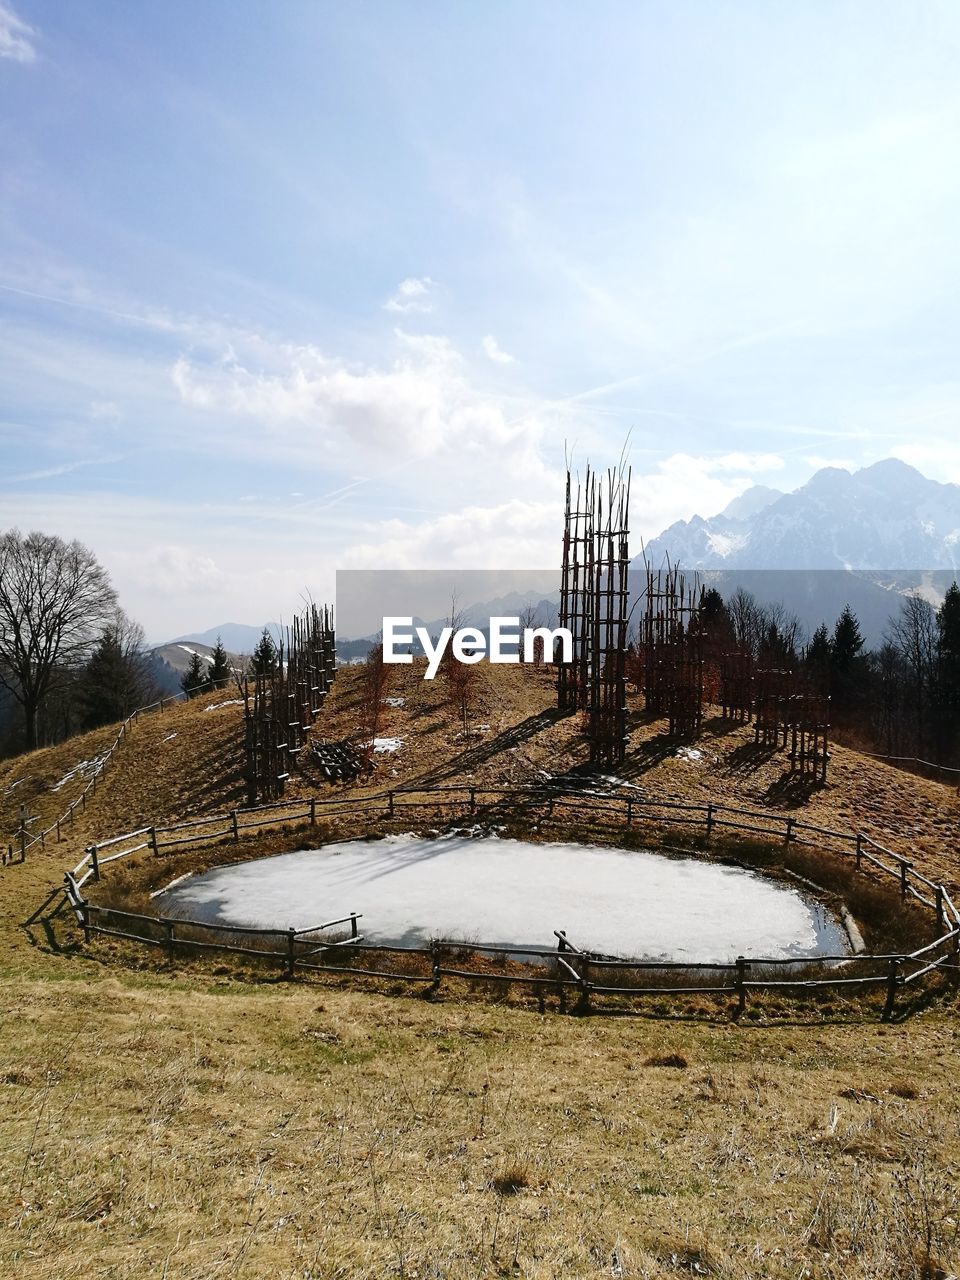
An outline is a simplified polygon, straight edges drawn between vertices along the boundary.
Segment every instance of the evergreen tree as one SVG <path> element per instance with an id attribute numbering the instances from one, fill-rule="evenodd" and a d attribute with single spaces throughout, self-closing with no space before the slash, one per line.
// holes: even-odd
<path id="1" fill-rule="evenodd" d="M 867 672 L 863 638 L 857 618 L 849 606 L 845 606 L 836 623 L 830 646 L 830 676 L 831 694 L 834 709 L 842 716 L 850 716 L 858 706 L 863 695 Z"/>
<path id="2" fill-rule="evenodd" d="M 856 616 L 847 604 L 837 620 L 831 645 L 831 664 L 834 671 L 844 673 L 853 670 L 857 659 L 861 656 L 864 646 L 864 642 Z"/>
<path id="3" fill-rule="evenodd" d="M 181 688 L 191 698 L 202 692 L 206 684 L 206 675 L 203 662 L 198 653 L 192 652 L 189 667 L 181 679 Z"/>
<path id="4" fill-rule="evenodd" d="M 142 627 L 118 609 L 110 623 L 103 629 L 89 659 L 75 675 L 75 702 L 81 728 L 88 729 L 126 718 L 134 709 L 151 701 L 156 691 L 144 650 L 144 636 Z"/>
<path id="5" fill-rule="evenodd" d="M 960 588 L 955 580 L 946 593 L 943 603 L 937 613 L 937 681 L 938 685 L 937 712 L 937 742 L 941 763 L 952 763 L 955 751 L 960 747 Z"/>
<path id="6" fill-rule="evenodd" d="M 829 632 L 825 623 L 821 623 L 816 629 L 804 654 L 804 666 L 812 685 L 817 691 L 825 693 L 830 689 L 831 641 Z"/>
<path id="7" fill-rule="evenodd" d="M 222 689 L 227 683 L 230 677 L 232 669 L 220 636 L 218 635 L 212 655 L 212 659 L 207 680 L 208 687 L 212 689 Z"/>
<path id="8" fill-rule="evenodd" d="M 250 674 L 273 675 L 277 669 L 278 654 L 277 647 L 267 627 L 265 627 L 251 658 L 250 665 Z"/>
<path id="9" fill-rule="evenodd" d="M 115 628 L 106 628 L 102 634 L 85 666 L 80 688 L 81 723 L 84 730 L 126 718 L 139 704 L 139 689 L 136 673 L 127 660 Z"/>

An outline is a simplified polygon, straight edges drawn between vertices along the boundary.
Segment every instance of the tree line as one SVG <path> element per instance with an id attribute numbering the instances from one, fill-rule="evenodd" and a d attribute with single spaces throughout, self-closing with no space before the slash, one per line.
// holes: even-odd
<path id="1" fill-rule="evenodd" d="M 105 568 L 84 544 L 35 531 L 25 535 L 15 529 L 0 533 L 0 757 L 62 740 L 72 735 L 125 719 L 138 707 L 157 701 L 164 693 L 154 677 L 142 626 L 123 611 Z M 233 671 L 220 639 L 207 669 L 196 654 L 183 684 L 189 693 L 225 686 Z"/>
<path id="2" fill-rule="evenodd" d="M 726 602 L 714 588 L 705 593 L 702 608 L 707 660 L 731 651 L 749 654 L 755 667 L 792 670 L 801 689 L 830 697 L 831 721 L 835 734 L 850 745 L 886 755 L 915 756 L 949 767 L 960 767 L 960 588 L 955 580 L 938 607 L 916 594 L 901 597 L 898 610 L 890 619 L 879 648 L 867 649 L 856 614 L 847 605 L 831 626 L 822 622 L 807 640 L 800 620 L 780 604 L 763 604 L 740 588 Z"/>
<path id="3" fill-rule="evenodd" d="M 756 667 L 791 669 L 804 688 L 830 696 L 833 730 L 851 745 L 889 755 L 918 756 L 946 766 L 960 766 L 960 589 L 955 581 L 938 607 L 916 594 L 902 597 L 879 648 L 867 650 L 856 615 L 847 606 L 831 626 L 824 622 L 807 638 L 799 619 L 780 604 L 763 604 L 742 588 L 725 600 L 714 588 L 706 592 L 701 607 L 708 663 L 733 650 L 749 654 Z M 15 529 L 0 534 L 0 755 L 28 749 L 121 719 L 162 695 L 151 673 L 142 627 L 122 611 L 106 570 L 83 544 L 38 532 L 23 535 Z M 222 687 L 238 675 L 219 637 L 208 664 L 195 652 L 181 685 L 190 694 Z M 467 724 L 474 669 L 457 663 L 446 674 L 452 699 Z M 281 656 L 266 627 L 250 660 L 250 671 L 273 672 Z M 374 680 L 369 700 L 379 708 L 386 676 Z M 460 616 L 453 600 L 450 620 Z"/>

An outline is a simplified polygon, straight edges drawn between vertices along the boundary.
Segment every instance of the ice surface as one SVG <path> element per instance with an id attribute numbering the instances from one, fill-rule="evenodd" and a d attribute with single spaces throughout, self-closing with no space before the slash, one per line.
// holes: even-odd
<path id="1" fill-rule="evenodd" d="M 539 844 L 489 837 L 445 836 L 431 840 L 405 834 L 372 841 L 355 841 L 214 869 L 171 889 L 162 897 L 163 909 L 190 918 L 278 928 L 304 928 L 354 912 L 362 913 L 361 931 L 368 939 L 415 946 L 435 936 L 506 945 L 555 945 L 553 929 L 565 930 L 575 945 L 621 956 L 727 962 L 739 955 L 778 958 L 847 951 L 846 936 L 819 903 L 804 898 L 797 890 L 737 868 L 646 852 L 566 844 Z"/>

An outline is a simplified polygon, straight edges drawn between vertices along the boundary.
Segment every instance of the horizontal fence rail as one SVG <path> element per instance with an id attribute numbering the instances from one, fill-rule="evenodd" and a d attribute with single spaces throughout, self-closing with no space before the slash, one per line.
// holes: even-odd
<path id="1" fill-rule="evenodd" d="M 439 986 L 445 978 L 530 987 L 542 1006 L 546 992 L 555 992 L 563 1011 L 570 990 L 577 992 L 577 1010 L 589 1010 L 597 997 L 637 997 L 676 994 L 717 994 L 735 998 L 735 1017 L 743 1012 L 750 991 L 884 988 L 883 1019 L 892 1017 L 897 991 L 938 971 L 960 983 L 960 915 L 946 889 L 915 870 L 913 863 L 862 832 L 841 832 L 787 816 L 711 802 L 700 804 L 661 799 L 629 785 L 609 789 L 563 787 L 547 782 L 537 786 L 441 785 L 393 789 L 368 795 L 279 801 L 166 825 L 143 828 L 88 845 L 82 860 L 64 876 L 64 891 L 87 941 L 97 933 L 163 949 L 171 962 L 179 952 L 219 950 L 278 963 L 282 977 L 293 978 L 299 973 L 336 974 Z M 359 930 L 357 913 L 305 929 L 265 929 L 125 912 L 90 902 L 82 892 L 87 883 L 100 880 L 104 866 L 148 849 L 154 857 L 193 844 L 233 840 L 266 827 L 312 826 L 343 814 L 384 820 L 420 809 L 434 816 L 495 817 L 507 805 L 507 812 L 536 810 L 543 820 L 562 816 L 571 805 L 598 825 L 602 816 L 627 829 L 642 821 L 666 828 L 678 823 L 701 826 L 708 837 L 724 828 L 819 848 L 847 857 L 858 871 L 870 868 L 897 881 L 902 900 L 912 899 L 936 915 L 937 938 L 909 954 L 856 954 L 791 958 L 739 957 L 730 963 L 612 958 L 576 947 L 564 931 L 555 931 L 556 947 L 517 947 L 439 939 L 421 947 L 400 947 L 366 940 Z M 475 967 L 482 957 L 490 955 L 489 968 Z"/>
<path id="2" fill-rule="evenodd" d="M 914 756 L 904 756 L 873 752 L 857 749 L 858 753 L 873 759 L 894 765 L 905 771 L 920 773 L 923 769 L 936 773 L 936 780 L 940 782 L 949 782 L 960 791 L 960 767 L 943 765 Z"/>
<path id="3" fill-rule="evenodd" d="M 26 831 L 26 820 L 22 820 L 14 842 L 9 842 L 2 852 L 2 866 L 16 861 L 25 862 L 27 850 L 38 844 L 44 850 L 48 838 L 54 838 L 59 844 L 63 827 L 73 823 L 77 809 L 86 810 L 87 796 L 96 794 L 98 781 L 103 777 L 115 754 L 125 740 L 127 732 L 142 716 L 158 711 L 162 713 L 165 707 L 190 697 L 195 693 L 205 691 L 205 685 L 165 696 L 150 704 L 136 709 L 122 723 L 116 737 L 108 747 L 96 758 L 97 762 L 83 790 L 47 828 L 35 833 Z"/>

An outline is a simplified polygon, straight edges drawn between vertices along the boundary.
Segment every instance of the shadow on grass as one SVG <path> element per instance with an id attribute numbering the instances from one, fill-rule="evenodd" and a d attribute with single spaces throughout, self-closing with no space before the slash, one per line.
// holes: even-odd
<path id="1" fill-rule="evenodd" d="M 440 767 L 415 776 L 407 785 L 415 789 L 416 785 L 433 784 L 457 778 L 464 773 L 472 771 L 497 756 L 530 740 L 565 717 L 568 713 L 549 708 L 490 738 L 466 749 Z"/>
<path id="2" fill-rule="evenodd" d="M 800 808 L 807 804 L 816 793 L 824 789 L 825 784 L 816 778 L 791 771 L 787 771 L 772 783 L 764 793 L 762 800 L 771 807 L 779 809 Z"/>
<path id="3" fill-rule="evenodd" d="M 762 744 L 754 743 L 745 743 L 731 752 L 727 758 L 726 767 L 726 772 L 730 774 L 749 774 L 758 770 L 779 754 L 779 749 Z"/>

